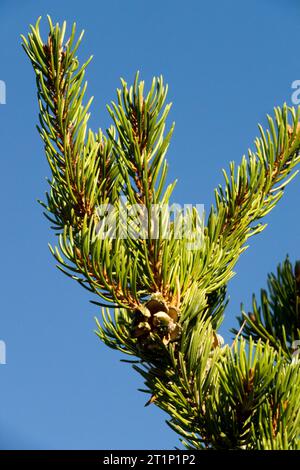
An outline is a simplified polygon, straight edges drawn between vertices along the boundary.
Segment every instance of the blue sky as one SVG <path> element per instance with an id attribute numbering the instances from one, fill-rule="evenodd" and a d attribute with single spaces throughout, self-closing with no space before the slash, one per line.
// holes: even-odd
<path id="1" fill-rule="evenodd" d="M 110 121 L 104 106 L 114 97 L 121 76 L 130 82 L 138 69 L 148 85 L 153 75 L 163 74 L 170 87 L 169 99 L 174 103 L 169 120 L 176 120 L 176 129 L 168 155 L 171 178 L 180 177 L 174 197 L 178 203 L 202 203 L 208 208 L 213 200 L 213 190 L 222 180 L 221 167 L 227 168 L 230 160 L 239 161 L 257 135 L 257 122 L 265 123 L 265 113 L 271 113 L 274 106 L 286 102 L 291 105 L 292 82 L 300 78 L 300 64 L 298 50 L 300 26 L 300 6 L 296 0 L 207 1 L 132 0 L 122 1 L 70 0 L 11 1 L 0 0 L 0 80 L 6 81 L 7 105 L 0 105 L 1 208 L 0 339 L 6 342 L 8 364 L 0 366 L 0 448 L 5 449 L 168 449 L 178 445 L 178 438 L 164 423 L 166 416 L 154 406 L 143 408 L 147 397 L 136 390 L 143 382 L 128 366 L 119 362 L 121 355 L 103 347 L 93 332 L 97 308 L 89 303 L 90 295 L 58 271 L 47 247 L 53 237 L 36 199 L 42 198 L 47 188 L 45 178 L 49 173 L 35 125 L 38 119 L 34 75 L 20 45 L 20 33 L 26 34 L 30 23 L 49 13 L 55 21 L 77 22 L 78 28 L 87 30 L 80 54 L 83 59 L 93 53 L 94 59 L 88 70 L 89 93 L 95 96 L 91 126 L 106 128 Z M 267 219 L 268 227 L 264 233 L 251 240 L 250 247 L 236 266 L 237 275 L 229 284 L 231 301 L 221 330 L 227 341 L 232 340 L 228 329 L 235 324 L 241 300 L 249 305 L 252 293 L 265 285 L 266 276 L 288 252 L 292 260 L 300 258 L 300 229 L 299 218 L 300 174 L 287 189 L 285 196 Z"/>

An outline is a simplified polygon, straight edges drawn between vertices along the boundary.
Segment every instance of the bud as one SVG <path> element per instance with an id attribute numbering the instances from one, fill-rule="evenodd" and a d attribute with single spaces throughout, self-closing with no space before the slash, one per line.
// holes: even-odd
<path id="1" fill-rule="evenodd" d="M 249 312 L 248 315 L 250 320 L 254 323 L 256 323 L 256 318 L 254 314 Z"/>
<path id="2" fill-rule="evenodd" d="M 222 347 L 224 344 L 224 338 L 219 334 L 215 334 L 217 333 L 213 332 L 213 346 L 214 348 L 218 347 Z"/>
<path id="3" fill-rule="evenodd" d="M 287 129 L 289 136 L 293 136 L 292 135 L 294 131 L 294 124 L 293 126 L 289 125 L 288 124 Z M 296 133 L 297 135 L 300 131 L 300 122 L 298 122 L 297 125 L 296 129 Z"/>

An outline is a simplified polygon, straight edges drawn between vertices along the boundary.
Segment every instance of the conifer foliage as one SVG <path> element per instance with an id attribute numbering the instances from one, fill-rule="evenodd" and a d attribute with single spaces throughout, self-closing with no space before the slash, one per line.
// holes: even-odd
<path id="1" fill-rule="evenodd" d="M 227 302 L 226 287 L 234 273 L 233 269 L 249 238 L 266 228 L 261 220 L 279 201 L 286 186 L 296 174 L 295 166 L 300 162 L 299 110 L 285 106 L 276 108 L 273 117 L 268 116 L 268 129 L 259 128 L 259 136 L 239 165 L 231 162 L 228 171 L 223 170 L 224 183 L 215 190 L 215 202 L 205 218 L 194 209 L 177 211 L 176 217 L 170 219 L 168 210 L 176 181 L 166 185 L 168 167 L 166 156 L 174 128 L 166 124 L 171 105 L 166 102 L 168 88 L 161 77 L 154 78 L 148 92 L 137 74 L 131 87 L 123 79 L 115 101 L 107 107 L 113 123 L 108 130 L 95 132 L 88 128 L 90 100 L 86 98 L 85 71 L 91 59 L 80 65 L 77 54 L 83 34 L 76 39 L 75 24 L 66 40 L 66 23 L 54 25 L 49 17 L 49 33 L 44 43 L 40 33 L 40 18 L 23 41 L 23 46 L 32 64 L 36 77 L 39 112 L 39 130 L 51 172 L 46 200 L 41 202 L 57 236 L 57 247 L 49 247 L 61 270 L 93 294 L 93 301 L 101 312 L 97 321 L 97 335 L 109 347 L 122 351 L 145 382 L 145 392 L 149 394 L 147 404 L 154 404 L 167 412 L 170 417 L 168 423 L 180 436 L 186 447 L 192 449 L 300 449 L 300 410 L 298 404 L 300 385 L 300 369 L 297 357 L 297 347 L 300 336 L 300 268 L 297 262 L 295 272 L 287 259 L 276 274 L 269 277 L 268 289 L 261 292 L 261 307 L 253 297 L 253 312 L 239 317 L 240 327 L 232 345 L 225 345 L 218 332 Z"/>

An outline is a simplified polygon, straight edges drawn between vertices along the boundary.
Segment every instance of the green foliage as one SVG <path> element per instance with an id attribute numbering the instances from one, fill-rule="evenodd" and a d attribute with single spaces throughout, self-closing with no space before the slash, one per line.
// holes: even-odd
<path id="1" fill-rule="evenodd" d="M 282 350 L 288 359 L 292 360 L 293 355 L 300 344 L 300 295 L 299 262 L 296 263 L 294 271 L 288 257 L 283 264 L 278 266 L 277 271 L 277 275 L 271 274 L 268 277 L 268 291 L 262 288 L 260 296 L 261 304 L 259 307 L 255 295 L 253 296 L 252 305 L 253 311 L 246 314 L 243 310 L 239 322 L 241 326 L 245 322 L 242 333 L 244 337 L 248 339 L 251 337 L 257 340 L 260 339 L 265 342 L 269 342 L 276 350 Z"/>
<path id="2" fill-rule="evenodd" d="M 286 106 L 275 108 L 274 118 L 268 116 L 268 130 L 260 129 L 260 136 L 238 166 L 231 162 L 228 172 L 223 171 L 225 182 L 215 190 L 215 203 L 205 218 L 194 209 L 177 209 L 177 217 L 169 218 L 172 193 L 176 182 L 166 185 L 168 167 L 166 156 L 175 124 L 167 130 L 166 122 L 171 105 L 166 103 L 168 88 L 161 77 L 154 78 L 148 92 L 137 73 L 132 87 L 121 79 L 121 88 L 117 90 L 117 99 L 107 107 L 113 123 L 106 132 L 88 130 L 90 99 L 86 100 L 85 71 L 90 59 L 81 66 L 76 54 L 82 38 L 75 39 L 75 24 L 69 38 L 65 41 L 66 23 L 54 25 L 49 17 L 49 34 L 46 42 L 42 41 L 38 21 L 22 44 L 36 74 L 39 109 L 39 130 L 51 172 L 50 188 L 42 204 L 58 238 L 58 247 L 50 247 L 60 269 L 96 296 L 93 302 L 101 308 L 102 318 L 97 321 L 97 334 L 104 343 L 131 356 L 134 368 L 145 378 L 146 392 L 152 396 L 147 404 L 154 403 L 170 415 L 169 425 L 181 435 L 187 447 L 199 449 L 270 449 L 299 447 L 299 415 L 296 404 L 300 378 L 299 365 L 290 362 L 291 342 L 299 337 L 298 308 L 298 289 L 288 263 L 270 281 L 270 301 L 265 292 L 262 299 L 262 316 L 254 301 L 253 313 L 255 320 L 245 316 L 247 324 L 242 333 L 247 340 L 236 338 L 232 346 L 224 345 L 217 332 L 227 303 L 226 286 L 234 274 L 233 269 L 249 238 L 266 228 L 260 220 L 270 212 L 282 196 L 285 187 L 296 174 L 295 168 L 299 161 L 300 134 L 298 126 L 300 111 Z"/>

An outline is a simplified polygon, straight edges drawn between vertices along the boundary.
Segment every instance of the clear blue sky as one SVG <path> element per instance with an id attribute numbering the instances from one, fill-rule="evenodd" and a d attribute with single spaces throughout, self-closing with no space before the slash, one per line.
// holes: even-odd
<path id="1" fill-rule="evenodd" d="M 224 1 L 116 0 L 105 1 L 53 0 L 0 0 L 0 79 L 7 83 L 7 105 L 0 105 L 1 208 L 0 338 L 7 344 L 7 365 L 0 365 L 0 448 L 53 449 L 63 448 L 76 449 L 168 449 L 178 445 L 178 438 L 164 423 L 165 415 L 153 406 L 144 408 L 146 396 L 137 391 L 143 381 L 126 365 L 119 362 L 121 355 L 104 347 L 93 333 L 96 307 L 89 303 L 90 296 L 81 287 L 64 276 L 56 269 L 46 244 L 53 239 L 36 199 L 42 198 L 47 188 L 45 178 L 49 173 L 36 129 L 37 109 L 34 75 L 20 45 L 20 36 L 39 15 L 51 14 L 53 20 L 77 21 L 79 29 L 85 28 L 86 34 L 80 55 L 83 59 L 94 53 L 94 59 L 88 70 L 89 93 L 95 96 L 91 126 L 105 128 L 109 121 L 104 105 L 114 98 L 120 75 L 130 81 L 138 68 L 148 84 L 153 75 L 163 74 L 170 87 L 170 99 L 174 104 L 170 118 L 176 121 L 176 131 L 169 151 L 170 175 L 180 179 L 174 198 L 180 203 L 202 203 L 208 208 L 213 199 L 213 190 L 222 179 L 221 170 L 231 160 L 239 161 L 257 135 L 257 122 L 264 122 L 264 115 L 285 101 L 291 104 L 291 83 L 300 78 L 299 41 L 300 34 L 300 6 L 298 0 L 230 0 Z M 300 257 L 300 232 L 299 215 L 300 174 L 288 188 L 284 198 L 268 218 L 267 231 L 251 240 L 250 247 L 236 267 L 237 276 L 229 283 L 231 299 L 222 331 L 227 341 L 232 340 L 228 330 L 234 324 L 241 300 L 249 305 L 252 293 L 265 285 L 266 274 L 289 253 L 292 260 Z"/>

